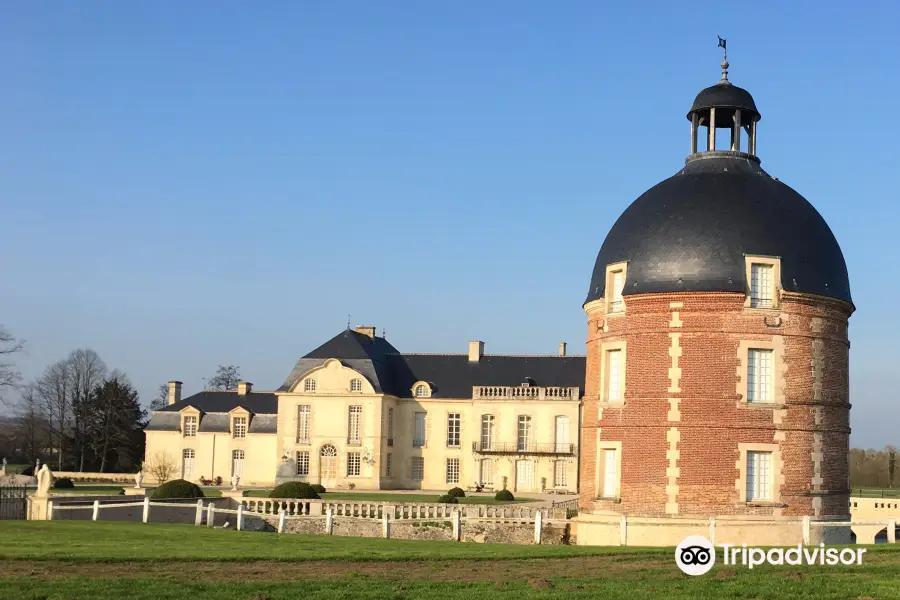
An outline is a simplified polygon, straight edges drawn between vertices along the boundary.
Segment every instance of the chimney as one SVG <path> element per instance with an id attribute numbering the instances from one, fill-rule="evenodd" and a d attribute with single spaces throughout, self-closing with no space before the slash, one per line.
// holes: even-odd
<path id="1" fill-rule="evenodd" d="M 168 405 L 171 405 L 180 401 L 181 400 L 182 386 L 182 382 L 178 381 L 168 381 Z"/>
<path id="2" fill-rule="evenodd" d="M 367 336 L 372 339 L 374 339 L 376 332 L 376 327 L 372 326 L 360 326 L 355 327 L 356 332 Z"/>
<path id="3" fill-rule="evenodd" d="M 479 362 L 484 353 L 484 341 L 469 341 L 469 345 L 468 354 L 469 362 Z"/>
<path id="4" fill-rule="evenodd" d="M 244 381 L 238 383 L 238 387 L 237 389 L 238 395 L 244 396 L 250 393 L 252 389 L 252 383 Z"/>
<path id="5" fill-rule="evenodd" d="M 566 356 L 566 350 L 567 346 L 566 342 L 560 342 L 559 345 L 559 356 Z"/>

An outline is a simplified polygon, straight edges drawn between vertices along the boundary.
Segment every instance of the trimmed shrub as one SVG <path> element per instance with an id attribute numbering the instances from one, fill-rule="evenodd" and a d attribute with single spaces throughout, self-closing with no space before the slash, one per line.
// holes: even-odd
<path id="1" fill-rule="evenodd" d="M 326 493 L 326 489 L 323 485 L 319 484 L 312 484 L 311 486 L 317 493 L 321 494 Z"/>
<path id="2" fill-rule="evenodd" d="M 458 504 L 458 500 L 457 497 L 445 494 L 438 497 L 437 501 L 438 503 L 453 504 Z"/>
<path id="3" fill-rule="evenodd" d="M 457 498 L 461 498 L 466 496 L 465 492 L 462 488 L 458 487 L 452 487 L 446 494 Z"/>
<path id="4" fill-rule="evenodd" d="M 509 490 L 504 489 L 497 492 L 496 491 L 495 498 L 496 501 L 512 501 L 515 499 L 513 495 Z"/>
<path id="5" fill-rule="evenodd" d="M 320 499 L 318 493 L 309 483 L 293 481 L 280 484 L 275 487 L 269 495 L 270 498 L 316 499 Z"/>
<path id="6" fill-rule="evenodd" d="M 26 476 L 34 476 L 34 466 L 30 466 L 22 470 L 20 474 Z"/>
<path id="7" fill-rule="evenodd" d="M 74 489 L 75 486 L 71 479 L 66 477 L 62 477 L 54 481 L 53 486 L 56 489 Z"/>
<path id="8" fill-rule="evenodd" d="M 153 490 L 150 495 L 151 499 L 197 498 L 203 498 L 204 494 L 201 488 L 195 484 L 182 479 L 176 479 L 164 483 Z"/>

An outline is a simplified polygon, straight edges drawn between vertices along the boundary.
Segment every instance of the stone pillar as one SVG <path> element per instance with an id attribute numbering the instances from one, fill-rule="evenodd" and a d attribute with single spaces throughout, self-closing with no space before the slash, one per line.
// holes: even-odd
<path id="1" fill-rule="evenodd" d="M 142 521 L 144 523 L 149 523 L 150 503 L 150 497 L 145 496 L 143 504 L 143 508 Z"/>
<path id="2" fill-rule="evenodd" d="M 53 504 L 52 500 L 48 501 L 47 500 L 46 509 L 46 520 L 50 521 L 53 517 Z"/>
<path id="3" fill-rule="evenodd" d="M 627 545 L 627 518 L 624 514 L 620 516 L 620 545 L 625 546 Z"/>
<path id="4" fill-rule="evenodd" d="M 333 517 L 334 513 L 333 508 L 329 507 L 326 513 L 325 530 L 325 534 L 329 535 L 333 535 Z"/>
<path id="5" fill-rule="evenodd" d="M 896 542 L 896 520 L 893 518 L 888 519 L 887 534 L 887 542 L 892 544 Z"/>
<path id="6" fill-rule="evenodd" d="M 715 517 L 710 517 L 709 522 L 708 538 L 711 544 L 715 547 L 715 537 L 716 521 Z"/>
<path id="7" fill-rule="evenodd" d="M 278 533 L 285 533 L 286 527 L 286 518 L 287 514 L 285 509 L 281 509 L 279 513 Z"/>
<path id="8" fill-rule="evenodd" d="M 461 513 L 458 511 L 454 511 L 452 515 L 452 529 L 453 541 L 461 541 Z"/>
<path id="9" fill-rule="evenodd" d="M 214 525 L 214 520 L 215 510 L 214 503 L 210 502 L 207 509 L 207 527 L 212 528 Z"/>
<path id="10" fill-rule="evenodd" d="M 243 504 L 239 504 L 237 508 L 237 512 L 236 525 L 238 531 L 241 531 L 243 527 Z"/>
<path id="11" fill-rule="evenodd" d="M 542 536 L 543 514 L 542 510 L 537 510 L 535 516 L 534 544 L 541 544 Z"/>
<path id="12" fill-rule="evenodd" d="M 811 522 L 810 517 L 807 515 L 802 517 L 802 537 L 804 545 L 809 545 L 811 538 Z"/>
<path id="13" fill-rule="evenodd" d="M 383 536 L 386 540 L 390 538 L 390 515 L 385 511 L 383 512 L 382 523 Z"/>
<path id="14" fill-rule="evenodd" d="M 96 521 L 98 520 L 99 510 L 99 500 L 95 500 L 93 504 L 92 519 L 92 521 Z"/>
<path id="15" fill-rule="evenodd" d="M 198 499 L 196 508 L 195 519 L 195 526 L 199 526 L 202 524 L 203 506 L 203 499 Z"/>

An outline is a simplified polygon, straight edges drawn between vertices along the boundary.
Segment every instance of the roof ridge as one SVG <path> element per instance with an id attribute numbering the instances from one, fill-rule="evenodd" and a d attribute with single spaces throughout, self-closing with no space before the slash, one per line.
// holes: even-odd
<path id="1" fill-rule="evenodd" d="M 503 354 L 485 353 L 481 357 L 517 357 L 530 358 L 534 357 L 547 358 L 561 358 L 586 357 L 586 354 L 568 354 L 564 355 L 552 354 Z M 437 353 L 415 352 L 405 352 L 401 353 L 388 353 L 384 356 L 469 356 L 465 353 Z"/>

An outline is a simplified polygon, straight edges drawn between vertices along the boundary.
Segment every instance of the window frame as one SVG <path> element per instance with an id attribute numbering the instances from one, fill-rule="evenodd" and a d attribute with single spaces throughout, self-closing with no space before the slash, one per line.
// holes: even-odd
<path id="1" fill-rule="evenodd" d="M 311 377 L 307 377 L 304 381 L 304 387 L 303 389 L 304 393 L 316 393 L 316 380 Z"/>
<path id="2" fill-rule="evenodd" d="M 447 414 L 447 440 L 446 444 L 448 448 L 459 448 L 461 444 L 461 412 L 451 412 Z"/>
<path id="3" fill-rule="evenodd" d="M 362 444 L 362 430 L 363 426 L 362 421 L 362 405 L 352 405 L 348 407 L 348 417 L 347 444 L 350 445 L 357 446 Z M 356 436 L 354 436 L 354 428 Z"/>
<path id="4" fill-rule="evenodd" d="M 182 420 L 182 437 L 196 437 L 199 430 L 199 415 L 195 414 L 189 414 L 187 415 L 183 415 Z M 194 426 L 192 427 L 187 426 L 190 422 Z"/>
<path id="5" fill-rule="evenodd" d="M 245 415 L 232 416 L 232 439 L 246 439 L 249 427 L 249 418 Z"/>
<path id="6" fill-rule="evenodd" d="M 412 446 L 419 448 L 425 448 L 427 443 L 427 411 L 414 411 L 413 428 L 414 428 Z M 419 436 L 419 423 L 420 419 L 418 415 L 422 415 L 421 418 L 422 427 L 421 438 Z"/>
<path id="7" fill-rule="evenodd" d="M 296 444 L 310 445 L 311 441 L 311 405 L 297 405 L 297 419 Z M 302 435 L 305 429 L 305 436 Z M 305 418 L 300 418 L 302 414 Z"/>
<path id="8" fill-rule="evenodd" d="M 301 477 L 308 477 L 310 474 L 310 466 L 311 462 L 309 450 L 298 450 L 296 453 L 296 476 Z M 301 466 L 304 462 L 303 457 L 305 457 L 305 472 L 301 472 Z"/>
<path id="9" fill-rule="evenodd" d="M 595 499 L 603 501 L 619 501 L 621 494 L 622 456 L 622 441 L 600 440 L 600 431 L 598 431 L 595 464 Z M 615 473 L 612 490 L 608 490 L 606 485 L 609 481 L 606 467 L 608 459 L 608 452 L 615 452 Z"/>
<path id="10" fill-rule="evenodd" d="M 746 286 L 744 307 L 756 310 L 766 311 L 780 308 L 781 302 L 780 296 L 783 288 L 781 282 L 781 257 L 745 254 L 745 272 Z M 753 269 L 755 265 L 762 267 L 770 267 L 770 281 L 767 286 L 770 297 L 769 304 L 759 304 L 753 293 Z"/>
<path id="11" fill-rule="evenodd" d="M 627 342 L 623 341 L 601 343 L 600 364 L 600 380 L 599 401 L 603 404 L 619 406 L 624 405 L 627 387 Z M 611 369 L 611 352 L 617 352 L 618 367 L 617 372 L 618 396 L 615 400 L 610 397 Z"/>
<path id="12" fill-rule="evenodd" d="M 350 381 L 350 393 L 358 393 L 362 392 L 362 380 L 358 378 L 352 378 Z"/>
<path id="13" fill-rule="evenodd" d="M 348 452 L 347 456 L 346 475 L 348 478 L 353 477 L 361 477 L 362 456 L 361 452 Z"/>
<path id="14" fill-rule="evenodd" d="M 460 459 L 457 457 L 447 457 L 445 464 L 445 484 L 459 484 L 461 473 L 461 468 Z M 453 478 L 454 472 L 455 469 L 455 479 Z"/>
<path id="15" fill-rule="evenodd" d="M 533 420 L 531 415 L 523 414 L 517 415 L 517 426 L 516 447 L 518 452 L 527 452 L 529 446 L 532 442 L 532 426 Z"/>
<path id="16" fill-rule="evenodd" d="M 410 463 L 410 479 L 413 481 L 424 481 L 425 470 L 424 469 L 424 457 L 418 456 L 412 456 Z M 416 470 L 417 464 L 420 468 L 420 476 L 416 477 Z"/>
<path id="17" fill-rule="evenodd" d="M 613 263 L 606 265 L 604 299 L 606 304 L 605 311 L 606 315 L 620 315 L 625 313 L 626 309 L 623 295 L 624 293 L 624 288 L 627 278 L 627 261 L 625 262 Z M 621 288 L 616 289 L 616 278 L 621 272 Z"/>
<path id="18" fill-rule="evenodd" d="M 481 414 L 480 446 L 481 450 L 491 450 L 493 445 L 493 441 L 495 425 L 495 416 L 489 413 Z M 485 441 L 487 438 L 487 444 Z"/>

